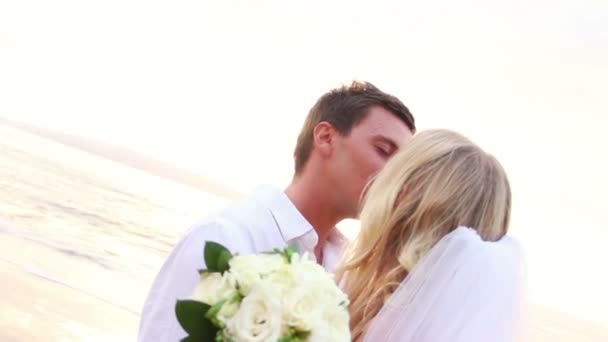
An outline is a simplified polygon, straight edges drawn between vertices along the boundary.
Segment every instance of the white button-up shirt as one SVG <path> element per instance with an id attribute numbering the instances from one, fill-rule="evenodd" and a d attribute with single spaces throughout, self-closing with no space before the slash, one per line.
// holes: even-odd
<path id="1" fill-rule="evenodd" d="M 225 246 L 234 254 L 243 254 L 269 251 L 275 248 L 282 248 L 290 244 L 296 244 L 302 252 L 309 252 L 314 258 L 314 249 L 318 242 L 318 236 L 310 224 L 297 209 L 284 192 L 274 187 L 266 186 L 257 189 L 251 197 L 217 212 L 195 226 L 182 238 L 170 254 L 153 283 L 142 310 L 138 342 L 178 341 L 186 336 L 175 316 L 175 304 L 178 299 L 186 299 L 191 296 L 200 279 L 198 270 L 206 268 L 203 256 L 205 241 L 215 241 Z M 333 271 L 338 263 L 347 239 L 335 228 L 328 238 L 323 250 L 323 259 L 320 263 L 329 271 Z"/>

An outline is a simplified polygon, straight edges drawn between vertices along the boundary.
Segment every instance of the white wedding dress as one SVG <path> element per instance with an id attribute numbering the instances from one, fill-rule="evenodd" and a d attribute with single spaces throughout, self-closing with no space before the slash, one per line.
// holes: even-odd
<path id="1" fill-rule="evenodd" d="M 525 269 L 522 250 L 517 242 L 508 236 L 496 242 L 484 242 L 473 229 L 460 227 L 439 241 L 400 285 L 371 323 L 363 338 L 364 342 L 378 342 L 382 341 L 399 342 L 503 342 L 518 341 L 522 336 L 523 329 Z"/>

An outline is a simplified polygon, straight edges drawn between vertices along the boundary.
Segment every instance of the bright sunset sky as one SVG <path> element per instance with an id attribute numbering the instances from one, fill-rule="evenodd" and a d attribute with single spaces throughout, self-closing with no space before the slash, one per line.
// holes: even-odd
<path id="1" fill-rule="evenodd" d="M 604 0 L 454 1 L 172 1 L 109 0 L 105 1 L 7 1 L 0 1 L 0 117 L 27 122 L 124 146 L 169 161 L 246 192 L 261 182 L 284 186 L 291 178 L 291 155 L 298 130 L 310 106 L 325 91 L 355 78 L 367 80 L 402 99 L 415 115 L 420 128 L 450 128 L 463 132 L 499 158 L 509 172 L 514 192 L 513 234 L 521 238 L 528 250 L 532 298 L 555 308 L 608 326 L 608 277 L 604 263 L 608 260 L 608 180 L 608 140 L 605 132 L 608 126 L 608 2 Z"/>

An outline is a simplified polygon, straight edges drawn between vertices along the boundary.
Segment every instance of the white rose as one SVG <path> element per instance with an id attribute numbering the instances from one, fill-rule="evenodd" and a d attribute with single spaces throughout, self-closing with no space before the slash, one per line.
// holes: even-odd
<path id="1" fill-rule="evenodd" d="M 330 341 L 342 342 L 340 341 L 350 342 L 351 340 L 350 328 L 349 324 L 350 318 L 347 308 L 339 307 L 333 311 L 329 312 L 325 317 L 329 326 L 330 332 Z"/>
<path id="2" fill-rule="evenodd" d="M 230 298 L 236 291 L 236 282 L 232 275 L 226 272 L 222 275 L 221 273 L 206 273 L 201 274 L 201 279 L 191 298 L 192 299 L 205 303 L 211 306 L 222 300 Z"/>
<path id="3" fill-rule="evenodd" d="M 349 324 L 350 318 L 347 306 L 340 304 L 343 303 L 348 304 L 348 297 L 340 290 L 336 286 L 332 284 L 332 286 L 325 287 L 322 292 L 321 299 L 319 300 L 321 308 L 321 318 L 323 318 L 315 323 L 318 325 L 324 325 L 328 332 L 329 336 L 328 341 L 351 341 L 350 336 L 350 328 Z M 313 325 L 313 330 L 315 329 Z"/>
<path id="4" fill-rule="evenodd" d="M 265 281 L 272 283 L 276 290 L 277 291 L 276 296 L 284 297 L 287 293 L 300 286 L 297 281 L 293 272 L 293 268 L 288 264 L 284 264 L 279 268 L 265 277 Z"/>
<path id="5" fill-rule="evenodd" d="M 248 295 L 243 299 L 237 312 L 227 323 L 228 332 L 236 341 L 243 342 L 276 341 L 281 337 L 282 321 L 282 313 L 281 302 L 274 292 L 274 288 L 270 283 L 262 282 L 253 287 Z"/>
<path id="6" fill-rule="evenodd" d="M 309 342 L 322 341 L 350 341 L 349 315 L 346 307 L 339 304 L 343 302 L 348 304 L 348 297 L 336 284 L 332 275 L 316 263 L 301 257 L 292 258 L 291 272 L 296 286 L 284 299 L 285 305 L 284 317 L 291 324 L 297 324 L 298 329 L 311 331 Z"/>
<path id="7" fill-rule="evenodd" d="M 241 255 L 233 257 L 229 262 L 230 268 L 229 272 L 233 275 L 239 286 L 243 295 L 247 295 L 251 290 L 251 288 L 265 276 L 277 270 L 286 263 L 282 256 L 274 254 L 258 254 L 256 255 Z"/>
<path id="8" fill-rule="evenodd" d="M 311 334 L 308 339 L 308 342 L 323 342 L 327 341 L 344 342 L 350 342 L 351 338 L 349 322 L 349 315 L 347 309 L 340 307 L 336 308 L 332 308 L 315 317 L 313 323 L 312 322 Z"/>
<path id="9" fill-rule="evenodd" d="M 331 273 L 329 273 L 319 265 L 306 259 L 302 259 L 297 262 L 292 261 L 291 270 L 294 280 L 298 287 L 304 288 L 317 294 L 318 301 L 324 305 L 336 306 L 343 301 L 348 302 L 346 294 L 338 287 Z"/>
<path id="10" fill-rule="evenodd" d="M 283 315 L 285 323 L 289 326 L 295 328 L 299 331 L 308 331 L 312 330 L 315 319 L 322 314 L 320 309 L 325 305 L 321 303 L 317 293 L 304 287 L 297 287 L 287 293 L 283 299 L 284 308 Z"/>
<path id="11" fill-rule="evenodd" d="M 300 284 L 307 283 L 317 283 L 321 282 L 323 286 L 334 285 L 333 275 L 325 270 L 323 267 L 314 261 L 304 257 L 293 255 L 291 261 L 291 268 L 295 278 Z"/>
<path id="12" fill-rule="evenodd" d="M 345 333 L 350 335 L 349 322 L 349 314 L 346 307 L 339 304 L 342 302 L 347 302 L 346 296 L 340 291 L 335 291 L 330 287 L 322 287 L 320 283 L 308 283 L 307 286 L 303 286 L 295 288 L 284 297 L 284 320 L 289 326 L 294 327 L 299 331 L 309 331 L 318 337 L 309 341 L 344 341 L 342 337 Z"/>

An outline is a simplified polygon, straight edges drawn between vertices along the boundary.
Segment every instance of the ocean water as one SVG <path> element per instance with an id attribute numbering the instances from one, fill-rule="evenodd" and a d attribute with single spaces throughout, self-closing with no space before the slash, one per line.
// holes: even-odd
<path id="1" fill-rule="evenodd" d="M 139 314 L 147 289 L 160 265 L 181 234 L 200 216 L 227 201 L 221 198 L 181 186 L 176 183 L 144 173 L 26 133 L 0 126 L 0 269 L 2 273 L 0 317 L 0 341 L 78 341 L 115 340 L 134 341 L 136 334 Z"/>

